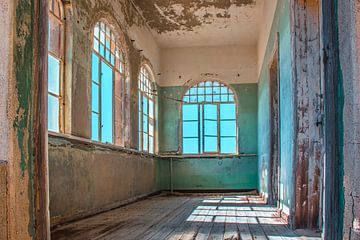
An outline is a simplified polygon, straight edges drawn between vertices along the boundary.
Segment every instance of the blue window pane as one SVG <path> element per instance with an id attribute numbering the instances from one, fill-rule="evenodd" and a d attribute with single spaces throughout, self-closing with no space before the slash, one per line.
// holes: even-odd
<path id="1" fill-rule="evenodd" d="M 228 88 L 226 87 L 221 87 L 221 94 L 228 94 Z"/>
<path id="2" fill-rule="evenodd" d="M 99 86 L 97 84 L 93 83 L 92 84 L 92 111 L 97 112 L 98 114 L 99 110 Z"/>
<path id="3" fill-rule="evenodd" d="M 211 95 L 212 93 L 212 88 L 211 87 L 207 87 L 205 91 L 207 95 L 208 94 Z"/>
<path id="4" fill-rule="evenodd" d="M 213 97 L 213 101 L 216 102 L 220 102 L 220 95 L 214 95 Z"/>
<path id="5" fill-rule="evenodd" d="M 107 65 L 106 63 L 102 62 L 102 66 L 101 93 L 101 124 L 102 122 L 101 141 L 104 143 L 113 143 L 113 72 L 112 68 Z"/>
<path id="6" fill-rule="evenodd" d="M 199 95 L 203 95 L 205 93 L 205 89 L 203 87 L 199 87 L 198 89 L 198 93 Z"/>
<path id="7" fill-rule="evenodd" d="M 186 154 L 197 154 L 199 153 L 198 146 L 198 138 L 183 138 L 183 153 Z"/>
<path id="8" fill-rule="evenodd" d="M 200 95 L 199 97 L 198 95 L 198 102 L 201 103 L 205 101 L 205 96 L 204 95 Z"/>
<path id="9" fill-rule="evenodd" d="M 205 105 L 204 106 L 204 118 L 206 119 L 217 120 L 217 105 L 213 104 L 207 104 Z"/>
<path id="10" fill-rule="evenodd" d="M 183 137 L 198 137 L 198 122 L 196 121 L 194 122 L 183 122 Z"/>
<path id="11" fill-rule="evenodd" d="M 192 105 L 183 105 L 183 120 L 198 120 L 198 105 L 196 104 Z"/>
<path id="12" fill-rule="evenodd" d="M 143 134 L 143 151 L 148 151 L 148 134 L 144 133 Z"/>
<path id="13" fill-rule="evenodd" d="M 204 151 L 208 153 L 215 152 L 219 151 L 218 150 L 217 143 L 217 137 L 205 137 L 204 140 Z"/>
<path id="14" fill-rule="evenodd" d="M 99 118 L 98 114 L 94 113 L 92 113 L 92 140 L 95 141 L 99 141 Z"/>
<path id="15" fill-rule="evenodd" d="M 213 90 L 213 94 L 220 94 L 220 87 L 214 87 Z"/>
<path id="16" fill-rule="evenodd" d="M 221 138 L 220 141 L 221 149 L 221 153 L 226 154 L 236 154 L 236 137 L 231 137 L 233 138 Z"/>
<path id="17" fill-rule="evenodd" d="M 100 44 L 100 55 L 103 57 L 105 57 L 105 49 L 104 45 Z"/>
<path id="18" fill-rule="evenodd" d="M 223 120 L 229 119 L 231 120 L 236 119 L 236 105 L 234 104 L 221 104 L 220 107 L 220 119 Z"/>
<path id="19" fill-rule="evenodd" d="M 236 121 L 221 121 L 220 126 L 220 132 L 221 136 L 229 136 L 236 137 Z"/>
<path id="20" fill-rule="evenodd" d="M 190 96 L 190 102 L 192 103 L 196 103 L 197 101 L 197 96 Z"/>
<path id="21" fill-rule="evenodd" d="M 99 58 L 94 52 L 92 55 L 92 80 L 97 83 L 99 83 Z"/>
<path id="22" fill-rule="evenodd" d="M 149 139 L 149 153 L 152 153 L 153 155 L 154 151 L 154 141 L 153 137 L 150 136 Z"/>
<path id="23" fill-rule="evenodd" d="M 143 132 L 149 133 L 148 132 L 148 117 L 144 115 L 143 116 Z"/>
<path id="24" fill-rule="evenodd" d="M 48 57 L 48 91 L 54 94 L 59 95 L 60 95 L 60 61 L 50 55 Z"/>
<path id="25" fill-rule="evenodd" d="M 235 101 L 234 96 L 235 95 L 230 94 L 229 97 L 229 102 L 234 102 Z"/>
<path id="26" fill-rule="evenodd" d="M 48 96 L 48 130 L 50 131 L 59 132 L 59 99 L 53 96 L 49 95 Z"/>
<path id="27" fill-rule="evenodd" d="M 107 48 L 105 51 L 105 56 L 106 60 L 110 62 L 110 52 Z"/>
<path id="28" fill-rule="evenodd" d="M 185 96 L 184 98 L 184 102 L 187 103 L 191 102 L 190 101 L 190 97 L 189 96 Z"/>
<path id="29" fill-rule="evenodd" d="M 218 128 L 217 130 L 218 126 L 217 121 L 209 120 L 205 120 L 204 123 L 204 135 L 205 135 L 217 136 Z"/>
<path id="30" fill-rule="evenodd" d="M 208 102 L 213 102 L 213 99 L 211 95 L 206 95 L 206 97 L 205 101 Z"/>
<path id="31" fill-rule="evenodd" d="M 144 97 L 143 95 L 143 112 L 144 114 L 148 114 L 149 113 L 148 111 L 149 107 L 148 109 L 149 105 L 148 107 L 148 101 L 147 97 Z"/>

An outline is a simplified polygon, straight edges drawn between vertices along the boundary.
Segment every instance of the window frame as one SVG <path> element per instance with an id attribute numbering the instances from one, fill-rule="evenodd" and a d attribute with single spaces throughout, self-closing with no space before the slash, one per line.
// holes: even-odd
<path id="1" fill-rule="evenodd" d="M 139 151 L 150 154 L 155 154 L 156 150 L 156 102 L 157 104 L 156 97 L 156 85 L 154 79 L 152 70 L 146 65 L 142 65 L 140 69 L 138 80 L 138 147 Z M 147 130 L 148 128 L 147 135 L 147 150 L 144 150 L 144 130 L 143 132 L 144 126 L 144 115 L 148 116 L 147 117 L 147 124 L 148 122 Z M 143 111 L 144 107 L 144 103 L 143 98 L 146 98 L 148 103 L 148 112 L 146 115 Z M 147 88 L 148 92 L 143 91 L 141 87 L 143 83 L 142 79 L 148 84 Z M 154 102 L 153 103 L 153 118 L 151 118 L 150 113 L 150 101 Z M 150 149 L 150 140 L 151 136 L 153 140 L 153 148 L 151 153 Z M 153 124 L 153 135 L 150 135 L 150 130 L 151 120 Z M 145 77 L 144 72 L 146 72 L 148 77 Z M 143 77 L 143 79 L 140 78 Z"/>
<path id="2" fill-rule="evenodd" d="M 217 80 L 202 80 L 191 86 L 186 89 L 184 94 L 182 100 L 180 108 L 179 141 L 179 149 L 181 154 L 188 157 L 195 157 L 228 156 L 239 155 L 239 116 L 238 114 L 239 112 L 238 98 L 233 88 L 227 84 Z M 217 102 L 219 101 L 206 102 L 205 100 L 202 102 L 187 102 L 184 100 L 187 95 L 186 94 L 193 88 L 199 88 L 199 84 L 205 83 L 208 82 L 212 82 L 212 88 L 214 87 L 213 83 L 215 82 L 219 84 L 221 89 L 222 85 L 226 87 L 229 91 L 234 97 L 234 102 Z M 236 126 L 236 153 L 221 153 L 221 138 L 229 138 L 234 136 L 221 136 L 221 119 L 220 110 L 221 106 L 227 104 L 235 104 L 235 118 Z M 186 138 L 191 139 L 195 139 L 195 137 L 183 137 L 183 105 L 197 105 L 198 109 L 198 142 L 198 153 L 194 154 L 190 153 L 184 153 L 183 139 Z M 217 152 L 205 152 L 205 125 L 204 106 L 207 105 L 216 105 L 217 113 L 217 136 Z M 214 94 L 213 89 L 211 94 L 213 99 Z M 202 144 L 200 144 L 200 139 L 201 137 Z M 197 96 L 199 95 L 197 91 Z"/>
<path id="3" fill-rule="evenodd" d="M 52 52 L 49 46 L 51 33 L 49 31 L 48 38 L 48 59 L 50 56 L 59 61 L 59 95 L 53 93 L 49 91 L 49 87 L 47 90 L 47 96 L 49 99 L 49 95 L 57 99 L 59 103 L 59 107 L 58 109 L 59 115 L 58 119 L 59 127 L 59 131 L 53 131 L 48 128 L 48 132 L 59 133 L 64 133 L 65 129 L 65 119 L 64 115 L 65 105 L 65 97 L 64 99 L 65 91 L 65 53 L 66 25 L 65 18 L 64 3 L 60 0 L 49 0 L 49 9 L 48 13 L 49 17 L 49 27 L 50 25 L 50 19 L 52 18 L 57 21 L 60 25 L 60 50 L 58 57 L 56 53 Z M 61 16 L 57 16 L 55 12 L 51 9 L 51 3 L 58 4 L 60 15 Z M 48 80 L 49 82 L 49 77 Z"/>
<path id="4" fill-rule="evenodd" d="M 124 108 L 124 97 L 126 89 L 125 83 L 126 79 L 126 69 L 127 65 L 124 51 L 123 50 L 124 48 L 119 39 L 119 35 L 111 25 L 104 19 L 99 19 L 94 25 L 92 29 L 91 54 L 91 93 L 90 102 L 92 103 L 93 99 L 92 94 L 92 87 L 95 83 L 98 87 L 98 112 L 94 112 L 92 104 L 91 103 L 90 126 L 90 139 L 95 142 L 105 144 L 110 144 L 114 145 L 116 143 L 115 104 L 115 82 L 116 74 L 119 74 L 121 79 L 121 94 L 122 108 Z M 102 82 L 102 63 L 106 64 L 106 65 L 112 69 L 112 136 L 112 142 L 102 142 L 102 110 L 101 106 L 102 100 L 101 88 Z M 101 55 L 100 50 L 100 45 L 105 45 L 104 46 L 104 53 L 109 49 L 111 57 L 111 45 L 113 40 L 115 43 L 115 59 L 114 64 L 107 60 L 106 57 Z M 93 134 L 92 115 L 97 113 L 98 117 L 98 140 L 93 140 Z M 98 59 L 99 63 L 98 68 L 98 83 L 93 80 L 93 68 L 92 70 L 93 62 L 93 54 L 95 54 Z M 103 24 L 105 28 L 105 43 L 103 44 L 101 42 L 101 25 Z M 108 28 L 110 31 L 110 47 L 108 48 L 106 46 L 106 38 L 107 34 L 106 31 Z M 97 37 L 95 33 L 95 30 L 98 25 L 99 31 L 99 36 Z M 98 50 L 94 49 L 96 39 L 98 42 Z M 117 49 L 119 52 L 119 59 L 116 57 L 116 53 Z M 119 68 L 116 67 L 117 63 L 115 62 L 119 60 L 119 64 Z M 121 122 L 124 118 L 124 113 L 123 112 Z"/>

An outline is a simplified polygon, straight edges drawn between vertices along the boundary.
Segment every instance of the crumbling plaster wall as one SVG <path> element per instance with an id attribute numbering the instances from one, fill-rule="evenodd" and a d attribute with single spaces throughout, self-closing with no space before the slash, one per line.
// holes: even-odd
<path id="1" fill-rule="evenodd" d="M 156 192 L 158 188 L 167 186 L 162 181 L 168 181 L 167 175 L 159 172 L 157 168 L 165 169 L 162 165 L 163 161 L 150 156 L 144 157 L 133 151 L 128 151 L 123 148 L 96 144 L 90 141 L 91 135 L 91 60 L 93 33 L 93 28 L 98 20 L 103 20 L 110 24 L 119 35 L 119 39 L 124 51 L 127 65 L 126 72 L 126 98 L 125 125 L 125 148 L 137 149 L 137 122 L 138 114 L 137 87 L 139 70 L 143 63 L 147 63 L 154 70 L 155 82 L 159 68 L 160 50 L 151 33 L 141 17 L 130 1 L 126 0 L 73 0 L 66 3 L 67 43 L 66 60 L 71 66 L 66 73 L 65 82 L 71 90 L 68 94 L 72 97 L 66 103 L 65 108 L 71 108 L 71 117 L 67 119 L 70 131 L 65 134 L 50 134 L 49 139 L 50 210 L 52 225 L 64 222 L 107 210 L 138 198 Z"/>
<path id="2" fill-rule="evenodd" d="M 360 5 L 359 1 L 338 1 L 339 37 L 340 58 L 342 78 L 343 99 L 339 99 L 340 106 L 343 106 L 343 112 L 339 112 L 343 117 L 343 126 L 342 130 L 344 135 L 340 147 L 342 151 L 343 172 L 343 187 L 341 191 L 344 195 L 342 200 L 344 209 L 343 235 L 343 239 L 351 239 L 355 240 L 360 238 L 360 150 L 360 13 Z"/>
<path id="3" fill-rule="evenodd" d="M 219 79 L 228 84 L 251 83 L 256 83 L 257 56 L 256 54 L 256 46 L 249 46 L 230 45 L 226 46 L 206 47 L 172 48 L 166 48 L 161 50 L 161 76 L 159 82 L 160 86 L 188 86 L 195 82 L 212 78 Z"/>

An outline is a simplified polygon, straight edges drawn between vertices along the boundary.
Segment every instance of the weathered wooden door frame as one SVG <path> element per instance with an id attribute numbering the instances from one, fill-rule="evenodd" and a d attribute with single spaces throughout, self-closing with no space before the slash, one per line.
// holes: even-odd
<path id="1" fill-rule="evenodd" d="M 34 116 L 34 144 L 35 148 L 34 155 L 35 162 L 34 173 L 34 190 L 35 232 L 35 239 L 40 240 L 50 240 L 50 225 L 49 202 L 48 150 L 48 105 L 47 101 L 48 83 L 48 22 L 49 0 L 34 0 L 34 73 L 34 104 L 35 111 Z"/>
<path id="2" fill-rule="evenodd" d="M 321 7 L 320 0 L 292 0 L 290 5 L 291 31 L 291 41 L 293 48 L 292 58 L 293 72 L 293 81 L 294 103 L 295 110 L 294 117 L 294 130 L 295 138 L 293 155 L 294 154 L 293 172 L 294 180 L 293 204 L 291 212 L 290 224 L 295 228 L 308 228 L 315 229 L 319 228 L 321 188 L 322 175 L 323 139 L 323 124 L 321 118 L 323 111 L 322 102 L 323 91 L 321 81 L 322 76 L 321 51 L 321 28 L 320 24 L 321 14 Z"/>
<path id="3" fill-rule="evenodd" d="M 279 34 L 277 33 L 273 49 L 272 57 L 270 62 L 268 66 L 269 76 L 269 85 L 270 93 L 269 91 L 270 115 L 270 156 L 270 171 L 269 178 L 270 188 L 268 202 L 272 205 L 278 204 L 279 199 L 280 181 L 280 145 L 281 147 L 280 138 L 280 88 L 279 53 Z"/>

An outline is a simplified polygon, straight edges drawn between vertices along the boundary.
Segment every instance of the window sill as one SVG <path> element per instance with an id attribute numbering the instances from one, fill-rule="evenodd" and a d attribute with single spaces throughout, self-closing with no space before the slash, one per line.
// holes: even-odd
<path id="1" fill-rule="evenodd" d="M 73 143 L 85 144 L 85 145 L 97 147 L 101 149 L 105 149 L 117 151 L 126 153 L 131 154 L 141 155 L 142 156 L 151 158 L 160 157 L 155 154 L 151 154 L 136 150 L 137 149 L 132 149 L 119 146 L 112 144 L 107 144 L 99 142 L 96 142 L 86 138 L 80 137 L 75 136 L 67 134 L 52 132 L 48 131 L 48 135 L 53 138 L 67 140 L 67 141 L 71 141 Z"/>
<path id="2" fill-rule="evenodd" d="M 182 155 L 173 154 L 169 155 L 160 155 L 161 158 L 172 158 L 179 159 L 198 158 L 214 158 L 218 159 L 231 158 L 235 158 L 252 157 L 256 157 L 259 155 L 255 154 L 231 154 L 227 155 L 223 154 L 218 154 L 200 155 Z"/>

